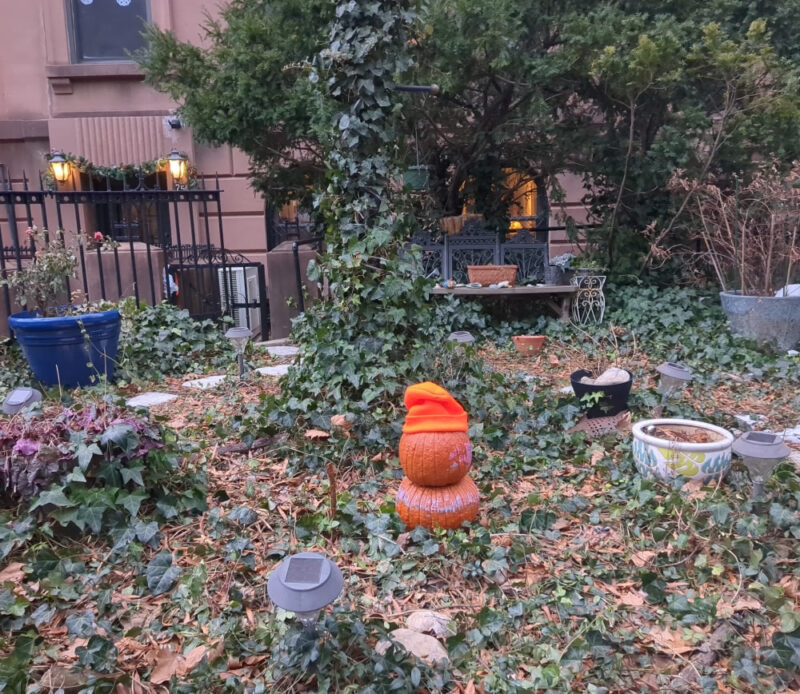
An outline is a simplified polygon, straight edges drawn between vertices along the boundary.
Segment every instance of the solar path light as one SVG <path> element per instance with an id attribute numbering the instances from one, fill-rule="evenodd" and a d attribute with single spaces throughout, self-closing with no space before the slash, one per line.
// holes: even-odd
<path id="1" fill-rule="evenodd" d="M 226 331 L 225 336 L 232 344 L 237 354 L 237 359 L 239 378 L 243 378 L 245 369 L 244 358 L 244 354 L 248 341 L 252 338 L 253 334 L 249 328 L 245 327 L 231 327 Z"/>
<path id="2" fill-rule="evenodd" d="M 743 433 L 732 445 L 732 451 L 741 457 L 750 474 L 753 485 L 751 498 L 755 501 L 763 499 L 765 482 L 781 460 L 789 455 L 790 450 L 779 435 L 767 432 L 751 432 Z"/>
<path id="3" fill-rule="evenodd" d="M 10 415 L 14 414 L 33 404 L 42 401 L 42 393 L 35 389 L 28 387 L 19 387 L 10 392 L 3 401 L 2 406 L 2 413 Z"/>
<path id="4" fill-rule="evenodd" d="M 665 362 L 656 367 L 660 375 L 658 391 L 662 396 L 662 406 L 675 394 L 684 388 L 688 382 L 692 380 L 693 375 L 691 369 L 681 364 L 673 362 Z"/>
<path id="5" fill-rule="evenodd" d="M 285 558 L 269 577 L 267 585 L 268 596 L 275 604 L 285 610 L 294 612 L 302 624 L 309 630 L 313 630 L 320 612 L 337 598 L 343 587 L 343 577 L 341 571 L 333 561 L 319 554 L 311 552 L 302 552 Z"/>

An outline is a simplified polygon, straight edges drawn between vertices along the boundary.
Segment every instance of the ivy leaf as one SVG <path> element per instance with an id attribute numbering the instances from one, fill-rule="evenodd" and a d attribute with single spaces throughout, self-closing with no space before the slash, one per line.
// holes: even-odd
<path id="1" fill-rule="evenodd" d="M 133 518 L 137 516 L 142 502 L 147 498 L 147 491 L 140 489 L 130 493 L 122 492 L 117 496 L 117 502 L 125 508 Z"/>
<path id="2" fill-rule="evenodd" d="M 249 525 L 255 522 L 258 518 L 258 514 L 253 510 L 244 506 L 238 506 L 231 511 L 228 515 L 228 520 L 237 521 L 243 525 Z"/>
<path id="3" fill-rule="evenodd" d="M 82 506 L 77 509 L 75 517 L 76 524 L 79 522 L 85 523 L 94 533 L 99 534 L 102 530 L 103 518 L 106 508 L 105 506 Z"/>
<path id="4" fill-rule="evenodd" d="M 41 493 L 34 501 L 30 508 L 30 510 L 49 505 L 60 507 L 67 507 L 72 505 L 72 503 L 65 495 L 62 488 L 53 485 L 49 490 Z"/>
<path id="5" fill-rule="evenodd" d="M 79 443 L 76 455 L 80 469 L 85 472 L 91 462 L 92 458 L 96 455 L 100 455 L 103 453 L 96 443 L 92 443 L 88 446 L 83 442 Z"/>
<path id="6" fill-rule="evenodd" d="M 94 634 L 95 628 L 95 620 L 94 615 L 91 611 L 87 610 L 84 612 L 70 615 L 66 618 L 65 623 L 69 634 L 83 638 L 87 638 Z"/>
<path id="7" fill-rule="evenodd" d="M 156 555 L 150 562 L 147 567 L 146 572 L 147 585 L 153 595 L 159 595 L 165 593 L 170 590 L 181 574 L 180 568 L 173 565 L 172 553 L 165 551 Z"/>
<path id="8" fill-rule="evenodd" d="M 113 424 L 106 429 L 100 436 L 100 441 L 104 446 L 109 447 L 112 443 L 126 453 L 130 453 L 136 450 L 139 445 L 139 438 L 132 426 L 128 424 Z"/>
<path id="9" fill-rule="evenodd" d="M 123 481 L 126 484 L 132 481 L 141 487 L 145 486 L 142 475 L 144 468 L 143 466 L 136 466 L 134 467 L 122 467 L 119 471 Z"/>
<path id="10" fill-rule="evenodd" d="M 160 536 L 158 522 L 152 521 L 148 523 L 142 522 L 137 523 L 134 527 L 137 539 L 145 545 L 157 546 L 160 541 Z"/>
<path id="11" fill-rule="evenodd" d="M 32 622 L 37 628 L 50 622 L 55 615 L 57 611 L 55 607 L 50 605 L 47 603 L 42 603 L 30 616 Z"/>
<path id="12" fill-rule="evenodd" d="M 65 478 L 66 483 L 76 482 L 81 483 L 86 483 L 86 478 L 83 472 L 79 466 L 76 466 Z"/>
<path id="13" fill-rule="evenodd" d="M 796 670 L 800 669 L 800 628 L 791 633 L 776 633 L 773 637 L 773 647 L 775 650 L 775 657 L 770 659 L 775 662 L 773 664 L 788 670 Z"/>

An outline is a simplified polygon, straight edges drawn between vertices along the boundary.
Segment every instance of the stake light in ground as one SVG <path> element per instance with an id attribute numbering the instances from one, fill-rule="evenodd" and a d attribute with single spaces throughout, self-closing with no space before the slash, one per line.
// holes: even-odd
<path id="1" fill-rule="evenodd" d="M 684 388 L 693 377 L 692 370 L 681 364 L 673 362 L 665 362 L 656 367 L 660 375 L 658 391 L 663 396 L 662 403 Z"/>
<path id="2" fill-rule="evenodd" d="M 226 330 L 225 337 L 232 343 L 237 355 L 237 359 L 239 378 L 243 378 L 245 370 L 244 358 L 244 354 L 248 341 L 252 338 L 253 334 L 249 328 L 245 327 L 233 327 Z"/>
<path id="3" fill-rule="evenodd" d="M 268 596 L 275 604 L 285 610 L 294 612 L 306 628 L 311 630 L 315 627 L 320 611 L 332 603 L 340 594 L 343 587 L 343 576 L 337 565 L 331 560 L 319 554 L 310 552 L 302 552 L 285 558 L 269 577 L 267 587 Z"/>
<path id="4" fill-rule="evenodd" d="M 755 501 L 763 499 L 765 494 L 764 487 L 766 481 L 780 461 L 789 455 L 790 450 L 779 435 L 767 432 L 746 432 L 733 443 L 732 451 L 741 457 L 744 464 L 748 469 L 753 485 L 751 498 Z"/>

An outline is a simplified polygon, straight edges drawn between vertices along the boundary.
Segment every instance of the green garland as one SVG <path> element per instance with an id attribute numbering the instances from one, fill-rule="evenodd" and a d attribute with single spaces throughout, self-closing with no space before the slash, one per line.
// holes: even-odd
<path id="1" fill-rule="evenodd" d="M 74 155 L 70 153 L 63 153 L 64 157 L 76 171 L 85 174 L 122 181 L 131 177 L 142 177 L 152 175 L 167 168 L 168 164 L 166 157 L 162 157 L 144 162 L 138 165 L 132 164 L 122 164 L 118 166 L 105 166 L 97 165 L 81 155 Z M 197 171 L 195 167 L 187 164 L 187 181 L 184 187 L 193 188 L 197 187 Z M 49 165 L 42 179 L 50 185 L 54 182 Z M 55 154 L 51 152 L 45 155 L 48 164 Z M 182 156 L 186 156 L 185 152 L 181 152 Z"/>

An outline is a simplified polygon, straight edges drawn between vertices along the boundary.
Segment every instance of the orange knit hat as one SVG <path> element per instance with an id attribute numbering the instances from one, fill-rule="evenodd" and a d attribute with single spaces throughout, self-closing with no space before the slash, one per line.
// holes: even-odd
<path id="1" fill-rule="evenodd" d="M 405 392 L 404 403 L 408 410 L 403 429 L 404 433 L 467 431 L 467 413 L 459 403 L 442 387 L 432 382 L 423 382 L 408 387 Z"/>

